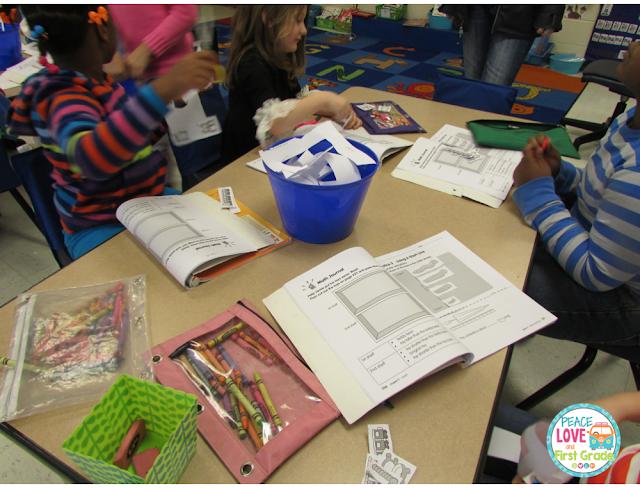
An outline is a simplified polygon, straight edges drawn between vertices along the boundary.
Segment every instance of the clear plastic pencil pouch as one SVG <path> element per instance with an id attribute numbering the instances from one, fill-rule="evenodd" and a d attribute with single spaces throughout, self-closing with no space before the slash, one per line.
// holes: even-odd
<path id="1" fill-rule="evenodd" d="M 248 301 L 242 300 L 224 312 L 201 325 L 153 348 L 150 352 L 156 378 L 165 386 L 197 395 L 199 404 L 198 431 L 237 480 L 242 483 L 261 483 L 289 457 L 341 414 L 316 377 L 297 356 L 297 352 L 288 339 L 282 337 L 262 318 Z"/>
<path id="2" fill-rule="evenodd" d="M 148 380 L 152 378 L 152 365 L 141 357 L 149 349 L 145 310 L 146 292 L 146 278 L 142 275 L 111 282 L 87 286 L 21 294 L 16 301 L 14 328 L 7 358 L 0 359 L 0 363 L 5 366 L 0 386 L 0 419 L 5 421 L 81 403 L 99 400 L 122 373 Z"/>

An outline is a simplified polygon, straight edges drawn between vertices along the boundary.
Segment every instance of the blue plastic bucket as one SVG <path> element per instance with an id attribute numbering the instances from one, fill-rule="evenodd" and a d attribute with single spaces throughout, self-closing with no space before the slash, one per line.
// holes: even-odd
<path id="1" fill-rule="evenodd" d="M 361 180 L 343 185 L 329 186 L 314 186 L 287 180 L 282 174 L 274 172 L 265 164 L 277 206 L 285 231 L 294 238 L 307 243 L 322 244 L 337 242 L 349 236 L 352 232 L 373 176 L 380 166 L 379 160 L 371 150 L 362 144 L 355 141 L 349 140 L 352 145 L 372 158 L 377 164 L 358 166 L 361 176 Z M 331 145 L 326 141 L 321 141 L 309 150 L 314 154 L 325 150 Z M 272 147 L 290 140 L 286 139 L 276 143 Z"/>
<path id="2" fill-rule="evenodd" d="M 0 71 L 3 71 L 12 66 L 18 63 L 22 60 L 22 55 L 19 24 L 12 24 L 4 23 L 4 31 L 0 27 Z"/>

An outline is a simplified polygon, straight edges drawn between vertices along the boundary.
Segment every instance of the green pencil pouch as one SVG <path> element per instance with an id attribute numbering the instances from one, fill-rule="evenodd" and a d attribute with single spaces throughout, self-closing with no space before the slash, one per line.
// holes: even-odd
<path id="1" fill-rule="evenodd" d="M 517 150 L 521 150 L 527 143 L 529 138 L 541 133 L 545 134 L 563 156 L 580 159 L 580 155 L 574 146 L 565 128 L 556 124 L 531 123 L 508 120 L 481 119 L 467 122 L 467 126 L 473 134 L 476 143 L 481 146 Z"/>

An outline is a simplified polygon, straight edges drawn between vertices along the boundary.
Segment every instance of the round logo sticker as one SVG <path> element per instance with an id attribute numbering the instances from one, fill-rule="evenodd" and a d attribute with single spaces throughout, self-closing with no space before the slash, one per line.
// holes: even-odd
<path id="1" fill-rule="evenodd" d="M 594 476 L 608 469 L 614 462 L 620 449 L 620 433 L 616 423 L 609 413 L 601 408 L 591 404 L 576 404 L 561 411 L 551 422 L 547 435 L 548 452 L 556 465 L 565 472 L 577 477 L 587 477 Z"/>

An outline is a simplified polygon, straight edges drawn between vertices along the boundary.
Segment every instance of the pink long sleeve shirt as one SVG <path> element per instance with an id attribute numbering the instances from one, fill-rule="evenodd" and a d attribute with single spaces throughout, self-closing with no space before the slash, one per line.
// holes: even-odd
<path id="1" fill-rule="evenodd" d="M 199 14 L 197 5 L 178 4 L 174 5 L 166 4 L 114 4 L 109 6 L 109 11 L 115 20 L 122 45 L 128 55 L 143 43 L 150 49 L 153 55 L 144 74 L 145 79 L 159 76 L 163 74 L 181 58 L 192 51 L 194 38 L 191 32 L 197 21 Z"/>

